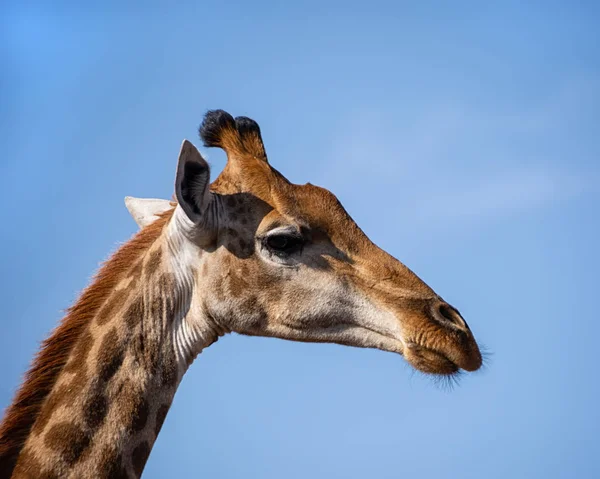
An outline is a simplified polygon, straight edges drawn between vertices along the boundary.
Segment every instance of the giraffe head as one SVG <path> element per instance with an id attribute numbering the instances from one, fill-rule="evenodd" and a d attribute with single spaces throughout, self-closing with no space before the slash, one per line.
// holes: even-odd
<path id="1" fill-rule="evenodd" d="M 460 370 L 473 371 L 481 367 L 481 355 L 473 334 L 459 312 L 444 300 L 402 263 L 372 243 L 330 191 L 310 184 L 300 185 L 292 184 L 268 163 L 258 124 L 245 117 L 234 118 L 224 111 L 208 112 L 199 131 L 205 146 L 225 149 L 228 159 L 222 174 L 210 185 L 209 165 L 190 142 L 184 141 L 178 162 L 175 190 L 178 203 L 169 228 L 176 240 L 172 249 L 179 267 L 194 285 L 188 318 L 193 323 L 195 317 L 206 317 L 223 331 L 309 342 L 327 342 L 378 349 L 402 354 L 413 367 L 425 373 L 452 375 Z M 127 205 L 140 225 L 150 222 L 155 214 L 169 207 L 169 202 L 130 200 Z"/>

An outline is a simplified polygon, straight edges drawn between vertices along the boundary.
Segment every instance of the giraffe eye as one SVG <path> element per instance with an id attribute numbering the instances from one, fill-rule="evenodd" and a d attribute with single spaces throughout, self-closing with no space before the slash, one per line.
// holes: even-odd
<path id="1" fill-rule="evenodd" d="M 279 256 L 291 254 L 301 250 L 304 244 L 304 240 L 301 235 L 286 233 L 280 233 L 276 234 L 272 234 L 265 239 L 265 245 L 270 251 Z"/>

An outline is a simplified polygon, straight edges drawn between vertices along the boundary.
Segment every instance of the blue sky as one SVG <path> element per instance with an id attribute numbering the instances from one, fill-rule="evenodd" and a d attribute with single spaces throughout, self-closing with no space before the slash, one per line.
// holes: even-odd
<path id="1" fill-rule="evenodd" d="M 409 266 L 446 299 L 457 306 L 493 356 L 485 371 L 464 377 L 459 387 L 447 392 L 411 370 L 398 355 L 331 345 L 303 344 L 230 335 L 201 354 L 184 379 L 146 468 L 145 477 L 299 478 L 310 477 L 587 478 L 600 477 L 598 443 L 600 387 L 597 378 L 600 169 L 600 8 L 592 2 L 455 2 L 442 5 L 425 2 L 197 2 L 168 7 L 149 1 L 143 9 L 109 1 L 95 7 L 53 2 L 49 5 L 8 1 L 1 7 L 0 190 L 4 219 L 0 244 L 2 331 L 0 341 L 0 407 L 6 407 L 40 340 L 47 335 L 101 262 L 137 229 L 122 203 L 125 195 L 169 198 L 172 194 L 177 154 L 183 137 L 200 144 L 195 131 L 206 109 L 222 108 L 260 122 L 271 163 L 294 182 L 310 182 L 332 189 L 371 239 Z M 224 165 L 223 152 L 203 149 L 216 175 Z"/>

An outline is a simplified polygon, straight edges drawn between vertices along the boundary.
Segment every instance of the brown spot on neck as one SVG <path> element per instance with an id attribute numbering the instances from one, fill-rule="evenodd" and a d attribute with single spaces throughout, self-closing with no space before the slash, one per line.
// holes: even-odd
<path id="1" fill-rule="evenodd" d="M 122 305 L 126 300 L 129 294 L 129 288 L 127 289 L 119 290 L 114 292 L 108 299 L 106 303 L 102 308 L 98 314 L 96 318 L 96 323 L 101 326 L 108 323 L 115 318 L 116 314 L 119 310 Z"/>
<path id="2" fill-rule="evenodd" d="M 168 412 L 170 408 L 170 404 L 162 404 L 158 409 L 156 414 L 155 423 L 155 436 L 159 436 L 158 435 L 166 418 Z"/>
<path id="3" fill-rule="evenodd" d="M 84 420 L 88 428 L 92 431 L 96 431 L 103 423 L 107 415 L 109 406 L 104 385 L 98 383 L 92 390 L 83 408 Z"/>
<path id="4" fill-rule="evenodd" d="M 137 406 L 134 412 L 132 426 L 133 431 L 139 432 L 143 430 L 146 425 L 148 417 L 149 409 L 149 405 L 147 400 L 143 399 Z"/>
<path id="5" fill-rule="evenodd" d="M 119 452 L 112 446 L 108 446 L 101 451 L 100 458 L 100 465 L 101 471 L 106 474 L 104 475 L 99 474 L 99 477 L 104 477 L 112 479 L 128 479 L 129 476 L 123 464 L 122 458 Z"/>
<path id="6" fill-rule="evenodd" d="M 127 327 L 131 330 L 133 330 L 143 318 L 144 311 L 144 307 L 142 295 L 135 298 L 128 307 L 124 315 L 124 320 Z"/>
<path id="7" fill-rule="evenodd" d="M 85 432 L 82 428 L 75 424 L 67 422 L 62 422 L 51 427 L 44 438 L 45 445 L 50 449 L 58 453 L 63 461 L 70 466 L 76 463 L 90 444 L 91 438 L 89 434 Z"/>
<path id="8" fill-rule="evenodd" d="M 149 257 L 145 265 L 144 273 L 149 276 L 153 276 L 158 269 L 161 263 L 162 259 L 162 248 L 159 247 L 150 253 Z"/>
<path id="9" fill-rule="evenodd" d="M 135 448 L 132 455 L 132 464 L 135 472 L 138 477 L 141 476 L 149 455 L 150 453 L 150 447 L 148 443 L 144 441 Z"/>
<path id="10" fill-rule="evenodd" d="M 98 377 L 101 382 L 108 382 L 117 372 L 123 363 L 125 353 L 123 344 L 120 341 L 116 330 L 114 328 L 107 332 L 102 341 L 98 355 L 97 361 L 98 365 Z"/>

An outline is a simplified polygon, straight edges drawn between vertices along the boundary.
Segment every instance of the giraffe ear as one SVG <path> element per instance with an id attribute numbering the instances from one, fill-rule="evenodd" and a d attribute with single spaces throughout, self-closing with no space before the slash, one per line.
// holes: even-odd
<path id="1" fill-rule="evenodd" d="M 199 152 L 193 144 L 187 140 L 184 140 L 181 149 L 178 162 L 175 189 L 176 196 L 179 204 L 187 216 L 193 223 L 198 224 L 202 221 L 210 200 L 209 184 L 210 182 L 210 171 L 208 163 L 204 160 Z"/>
<path id="2" fill-rule="evenodd" d="M 125 197 L 126 206 L 133 218 L 141 229 L 142 228 L 158 219 L 158 215 L 174 207 L 175 204 L 168 200 L 148 198 L 137 198 L 129 196 Z"/>

